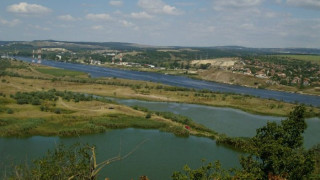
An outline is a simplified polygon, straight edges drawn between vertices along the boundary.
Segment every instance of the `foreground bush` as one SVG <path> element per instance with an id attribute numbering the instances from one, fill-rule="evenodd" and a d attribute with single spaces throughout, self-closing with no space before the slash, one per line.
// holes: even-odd
<path id="1" fill-rule="evenodd" d="M 319 148 L 313 149 L 308 151 L 303 148 L 303 133 L 306 128 L 305 117 L 305 107 L 301 105 L 296 107 L 289 115 L 287 119 L 278 124 L 274 122 L 270 122 L 264 127 L 257 129 L 257 134 L 250 140 L 246 146 L 248 148 L 249 155 L 240 158 L 242 169 L 227 174 L 225 170 L 221 170 L 219 164 L 203 166 L 198 169 L 194 170 L 187 167 L 184 168 L 184 172 L 175 172 L 172 177 L 175 180 L 181 180 L 224 179 L 276 179 L 280 180 L 289 179 L 309 179 L 314 171 L 315 169 L 315 155 L 320 153 Z"/>

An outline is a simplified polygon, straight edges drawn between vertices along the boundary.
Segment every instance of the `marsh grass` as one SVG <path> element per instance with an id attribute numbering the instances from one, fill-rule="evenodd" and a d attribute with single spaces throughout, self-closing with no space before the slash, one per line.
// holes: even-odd
<path id="1" fill-rule="evenodd" d="M 63 69 L 54 68 L 38 67 L 40 68 L 35 68 L 37 71 L 41 73 L 50 75 L 58 77 L 64 77 L 66 76 L 73 77 L 86 75 L 87 74 L 82 72 L 76 71 L 67 70 Z"/>

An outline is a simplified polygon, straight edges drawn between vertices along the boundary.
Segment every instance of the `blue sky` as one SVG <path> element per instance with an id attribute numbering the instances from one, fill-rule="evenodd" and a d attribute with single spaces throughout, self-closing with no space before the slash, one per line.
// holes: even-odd
<path id="1" fill-rule="evenodd" d="M 43 40 L 47 39 L 73 41 L 122 42 L 127 42 L 151 45 L 160 45 L 167 46 L 171 45 L 188 46 L 212 46 L 235 45 L 251 47 L 297 47 L 320 48 L 320 0 L 27 0 L 23 1 L 13 0 L 0 0 L 0 40 Z"/>

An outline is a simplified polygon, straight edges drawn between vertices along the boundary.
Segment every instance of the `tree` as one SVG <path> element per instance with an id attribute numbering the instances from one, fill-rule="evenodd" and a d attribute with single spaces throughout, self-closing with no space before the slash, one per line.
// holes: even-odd
<path id="1" fill-rule="evenodd" d="M 12 173 L 11 177 L 4 179 L 17 180 L 40 180 L 45 179 L 60 180 L 64 179 L 71 180 L 93 180 L 97 179 L 100 172 L 104 167 L 114 162 L 119 161 L 125 159 L 135 152 L 141 146 L 149 140 L 147 138 L 139 143 L 136 147 L 129 152 L 123 155 L 119 151 L 119 155 L 101 162 L 97 163 L 95 147 L 84 144 L 76 143 L 68 147 L 63 144 L 59 144 L 53 151 L 49 151 L 45 156 L 39 159 L 34 161 L 32 166 L 21 165 L 16 167 Z M 149 179 L 145 176 L 142 176 L 141 179 L 145 180 Z"/>
<path id="2" fill-rule="evenodd" d="M 243 168 L 243 172 L 249 174 L 256 175 L 256 179 L 268 179 L 270 176 L 287 179 L 301 179 L 306 178 L 311 174 L 314 169 L 314 164 L 313 155 L 310 151 L 306 151 L 303 147 L 303 139 L 302 134 L 306 128 L 306 124 L 304 120 L 305 116 L 305 108 L 303 105 L 299 105 L 292 111 L 286 120 L 282 121 L 280 125 L 274 122 L 270 122 L 265 126 L 257 130 L 256 136 L 252 138 L 253 149 L 251 151 L 252 153 L 247 157 L 241 157 L 241 164 Z M 250 168 L 255 166 L 255 169 Z"/>
<path id="3" fill-rule="evenodd" d="M 204 180 L 223 179 L 231 179 L 232 176 L 231 175 L 232 170 L 224 170 L 221 166 L 221 165 L 219 161 L 216 161 L 214 164 L 210 163 L 209 163 L 206 165 L 204 165 L 197 169 L 193 170 L 187 165 L 182 169 L 186 172 L 184 173 L 178 172 L 174 172 L 173 176 L 172 174 L 172 179 L 175 180 Z M 203 163 L 205 162 L 203 159 Z"/>
<path id="4" fill-rule="evenodd" d="M 175 180 L 185 180 L 230 179 L 251 179 L 255 180 L 264 179 L 276 179 L 280 180 L 289 179 L 308 179 L 315 168 L 315 154 L 320 152 L 319 148 L 307 151 L 303 147 L 303 133 L 307 126 L 304 120 L 305 118 L 305 108 L 303 105 L 299 105 L 290 113 L 288 118 L 279 124 L 275 122 L 268 122 L 266 126 L 258 129 L 256 135 L 248 141 L 250 145 L 248 150 L 249 154 L 248 156 L 241 156 L 240 163 L 243 169 L 234 171 L 229 171 L 231 175 L 220 169 L 215 169 L 214 167 L 220 167 L 216 165 L 214 166 L 210 164 L 206 166 L 203 166 L 196 170 L 192 170 L 187 166 L 184 168 L 185 174 L 178 172 L 174 173 L 172 177 Z M 215 172 L 223 172 L 218 174 Z"/>

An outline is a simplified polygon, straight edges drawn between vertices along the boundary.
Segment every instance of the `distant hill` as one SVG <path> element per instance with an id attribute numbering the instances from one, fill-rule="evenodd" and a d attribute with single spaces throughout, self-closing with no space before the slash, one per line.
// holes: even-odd
<path id="1" fill-rule="evenodd" d="M 33 41 L 0 41 L 0 45 L 3 46 L 21 47 L 21 45 L 33 46 L 34 48 L 41 47 L 48 48 L 52 47 L 56 47 L 65 48 L 73 51 L 82 50 L 101 50 L 105 49 L 114 50 L 137 50 L 160 49 L 194 49 L 203 51 L 204 50 L 215 50 L 221 52 L 227 52 L 241 55 L 249 53 L 250 54 L 316 54 L 320 55 L 320 49 L 312 48 L 251 48 L 239 46 L 224 46 L 202 47 L 197 47 L 175 46 L 157 46 L 137 44 L 133 43 L 119 42 L 72 42 L 66 41 L 44 40 L 37 40 Z"/>

